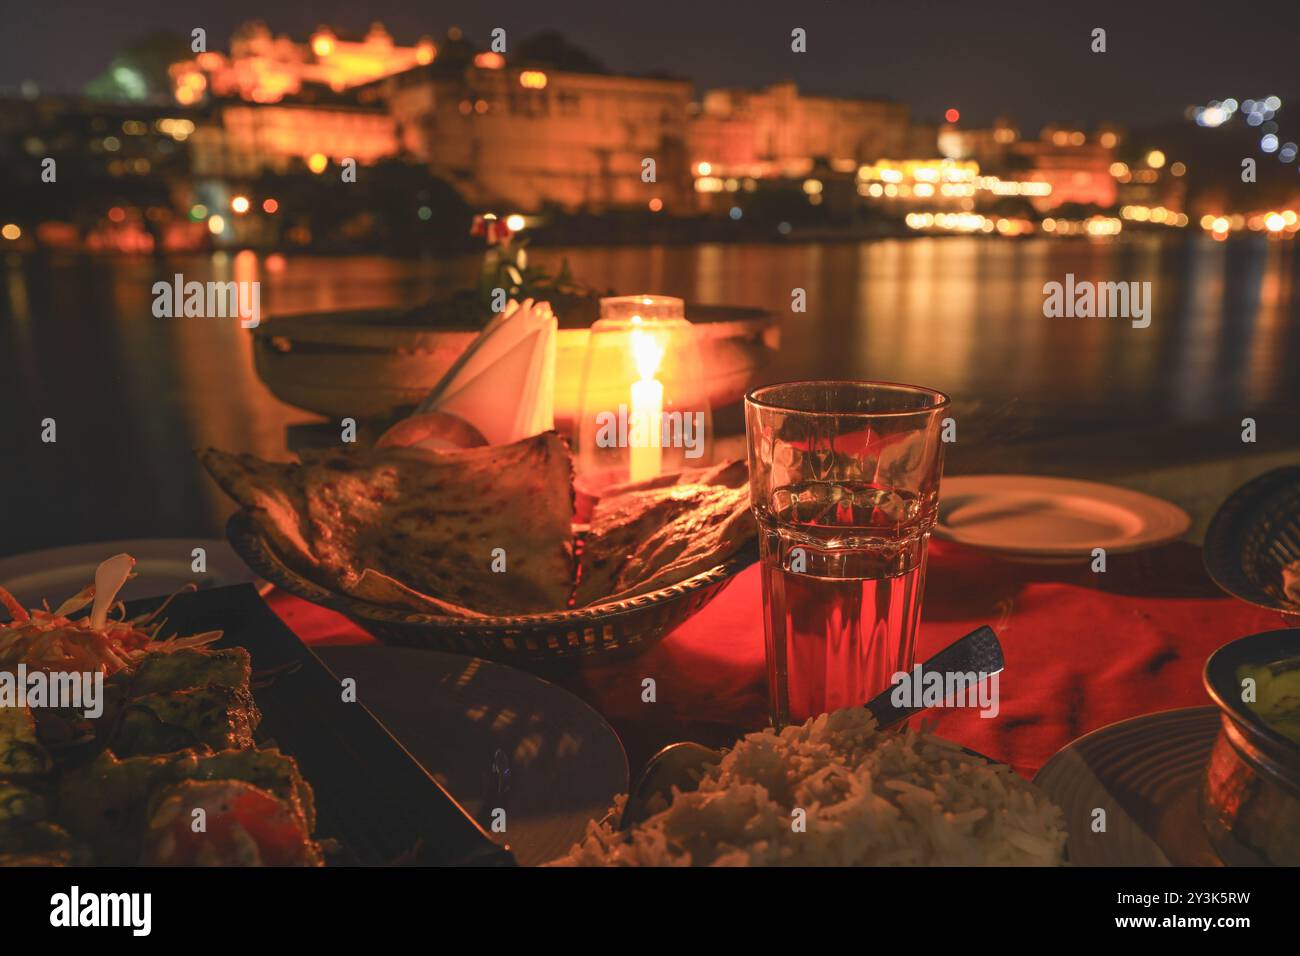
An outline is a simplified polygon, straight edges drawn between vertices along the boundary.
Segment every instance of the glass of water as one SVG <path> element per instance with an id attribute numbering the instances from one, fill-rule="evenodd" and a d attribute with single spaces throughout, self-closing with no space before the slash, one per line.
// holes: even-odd
<path id="1" fill-rule="evenodd" d="M 809 381 L 766 386 L 750 391 L 745 400 L 752 505 L 759 525 L 770 715 L 777 728 L 846 706 L 861 705 L 890 685 L 893 674 L 912 668 L 924 584 L 927 542 L 936 518 L 943 452 L 942 429 L 949 398 L 936 390 L 898 384 L 849 381 Z"/>

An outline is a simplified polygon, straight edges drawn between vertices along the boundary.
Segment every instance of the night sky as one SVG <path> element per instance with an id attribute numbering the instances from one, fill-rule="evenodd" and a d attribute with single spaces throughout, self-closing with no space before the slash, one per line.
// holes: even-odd
<path id="1" fill-rule="evenodd" d="M 810 92 L 855 96 L 879 95 L 909 102 L 920 120 L 937 120 L 945 108 L 956 105 L 966 123 L 983 123 L 1004 114 L 1031 124 L 1112 120 L 1134 125 L 1168 122 L 1192 102 L 1300 93 L 1300 4 L 1294 0 L 1252 0 L 1248 3 L 1130 0 L 1097 2 L 930 0 L 890 3 L 855 0 L 604 0 L 502 0 L 463 2 L 232 0 L 120 0 L 114 4 L 39 0 L 6 5 L 0 45 L 0 86 L 12 89 L 26 79 L 56 90 L 76 90 L 105 66 L 114 51 L 136 36 L 159 29 L 207 28 L 210 48 L 226 50 L 232 29 L 246 20 L 262 18 L 275 30 L 302 39 L 321 22 L 359 33 L 379 18 L 400 43 L 412 43 L 422 32 L 440 38 L 453 23 L 482 43 L 495 25 L 517 38 L 545 29 L 558 29 L 617 71 L 667 71 L 693 79 L 700 87 L 728 85 L 756 86 L 788 78 Z M 809 52 L 801 55 L 790 52 L 790 30 L 797 25 L 809 31 Z M 1096 26 L 1107 28 L 1109 53 L 1090 53 L 1090 31 Z"/>

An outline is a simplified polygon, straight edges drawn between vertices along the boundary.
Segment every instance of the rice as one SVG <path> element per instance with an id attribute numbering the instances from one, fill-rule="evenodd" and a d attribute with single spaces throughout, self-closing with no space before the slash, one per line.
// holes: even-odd
<path id="1" fill-rule="evenodd" d="M 625 834 L 615 830 L 626 797 L 618 797 L 611 815 L 589 824 L 584 839 L 554 865 L 758 866 L 1062 865 L 1066 838 L 1061 810 L 1009 768 L 964 752 L 955 744 L 921 731 L 879 732 L 866 708 L 854 707 L 819 716 L 801 725 L 749 734 L 703 775 L 698 790 L 684 793 L 674 789 L 672 802 Z"/>

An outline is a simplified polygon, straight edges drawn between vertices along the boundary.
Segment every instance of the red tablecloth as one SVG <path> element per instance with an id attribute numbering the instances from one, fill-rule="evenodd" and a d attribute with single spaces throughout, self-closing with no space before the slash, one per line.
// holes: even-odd
<path id="1" fill-rule="evenodd" d="M 1007 561 L 949 543 L 933 541 L 917 655 L 920 660 L 982 623 L 997 630 L 1006 656 L 997 718 L 984 719 L 971 709 L 932 711 L 936 732 L 1032 775 L 1055 751 L 1082 734 L 1130 716 L 1209 702 L 1200 683 L 1204 660 L 1215 648 L 1239 636 L 1300 623 L 1295 618 L 1253 607 L 1222 593 L 1207 579 L 1196 547 L 1178 544 L 1130 556 L 1110 556 L 1107 572 L 1095 575 L 1087 565 L 1031 565 Z M 767 723 L 762 616 L 757 566 L 738 575 L 711 604 L 653 648 L 628 660 L 543 675 L 581 696 L 605 716 L 623 740 L 634 772 L 659 745 L 686 738 L 720 746 Z M 357 643 L 373 639 L 341 616 L 276 591 L 269 602 L 285 622 L 308 644 Z M 657 702 L 642 702 L 642 680 L 655 678 Z"/>

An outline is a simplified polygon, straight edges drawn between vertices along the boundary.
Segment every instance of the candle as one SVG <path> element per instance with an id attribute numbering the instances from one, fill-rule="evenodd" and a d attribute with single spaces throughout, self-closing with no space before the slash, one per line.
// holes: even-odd
<path id="1" fill-rule="evenodd" d="M 663 394 L 663 384 L 652 378 L 633 382 L 631 390 L 631 408 L 633 427 L 629 439 L 629 471 L 631 481 L 640 481 L 656 477 L 660 472 L 662 456 L 659 431 Z"/>
<path id="2" fill-rule="evenodd" d="M 631 349 L 641 380 L 633 382 L 631 388 L 629 446 L 629 478 L 633 481 L 647 480 L 659 476 L 662 461 L 661 428 L 664 386 L 654 377 L 665 352 L 652 335 L 635 328 L 631 334 Z"/>

